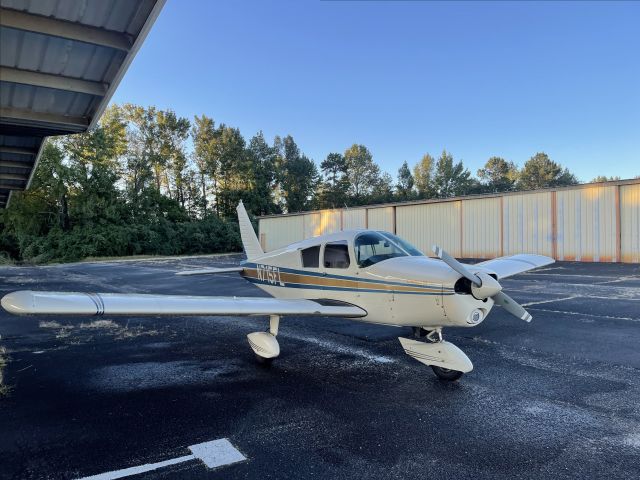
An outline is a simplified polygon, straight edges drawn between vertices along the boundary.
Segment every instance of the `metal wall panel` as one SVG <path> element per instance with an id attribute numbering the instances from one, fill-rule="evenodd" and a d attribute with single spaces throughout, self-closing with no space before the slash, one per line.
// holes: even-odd
<path id="1" fill-rule="evenodd" d="M 300 215 L 303 219 L 304 227 L 304 239 L 340 231 L 341 223 L 341 214 L 340 210 L 324 210 Z"/>
<path id="2" fill-rule="evenodd" d="M 386 207 L 382 208 L 376 208 L 368 209 L 368 228 L 371 229 L 393 232 L 394 226 L 394 207 Z"/>
<path id="3" fill-rule="evenodd" d="M 327 234 L 337 232 L 341 230 L 341 210 L 322 210 L 320 213 L 321 217 L 320 224 L 320 228 L 323 234 Z"/>
<path id="4" fill-rule="evenodd" d="M 634 185 L 624 185 L 620 186 L 620 209 L 621 237 L 620 242 L 622 262 L 640 263 L 640 184 Z"/>
<path id="5" fill-rule="evenodd" d="M 461 256 L 461 244 L 460 229 L 461 225 L 460 206 L 460 200 L 440 203 L 433 203 L 418 205 L 396 206 L 397 234 L 417 247 L 428 256 L 433 256 L 432 247 L 435 243 L 452 255 Z"/>
<path id="6" fill-rule="evenodd" d="M 356 209 L 345 209 L 343 212 L 343 229 L 346 230 L 362 229 L 366 227 L 366 210 L 363 208 L 358 208 Z"/>
<path id="7" fill-rule="evenodd" d="M 505 196 L 503 200 L 503 251 L 504 255 L 523 253 L 528 253 L 552 256 L 553 251 L 552 238 L 552 223 L 551 192 L 536 193 Z"/>
<path id="8" fill-rule="evenodd" d="M 303 219 L 304 229 L 304 239 L 309 238 L 317 236 L 322 235 L 322 217 L 320 212 L 314 212 L 302 215 Z"/>
<path id="9" fill-rule="evenodd" d="M 462 200 L 462 234 L 463 242 L 461 256 L 468 258 L 494 258 L 501 255 L 501 198 L 485 198 L 484 199 Z"/>
<path id="10" fill-rule="evenodd" d="M 259 238 L 264 238 L 264 243 L 265 251 L 271 251 L 301 240 L 303 239 L 304 225 L 304 220 L 302 215 L 294 216 L 273 217 L 259 220 L 259 228 L 260 234 Z"/>
<path id="11" fill-rule="evenodd" d="M 586 188 L 571 190 L 562 190 L 557 192 L 556 206 L 557 224 L 557 260 L 601 262 L 619 261 L 616 257 L 616 186 L 594 186 Z"/>
<path id="12" fill-rule="evenodd" d="M 438 244 L 457 257 L 489 258 L 520 253 L 533 253 L 554 256 L 559 260 L 592 261 L 600 262 L 617 261 L 640 263 L 640 183 L 626 181 L 621 184 L 596 184 L 536 192 L 408 205 L 400 204 L 370 208 L 368 212 L 363 208 L 341 210 L 326 210 L 288 217 L 260 218 L 260 227 L 267 249 L 271 250 L 305 238 L 343 230 L 368 228 L 393 231 L 395 208 L 396 232 L 427 254 L 432 255 L 431 245 Z"/>

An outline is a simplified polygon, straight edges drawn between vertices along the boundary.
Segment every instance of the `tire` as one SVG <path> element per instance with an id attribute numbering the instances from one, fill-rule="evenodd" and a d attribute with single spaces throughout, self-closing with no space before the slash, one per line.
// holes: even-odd
<path id="1" fill-rule="evenodd" d="M 275 358 L 266 358 L 261 356 L 257 354 L 255 354 L 255 357 L 258 364 L 266 366 L 270 366 L 272 363 L 274 359 Z"/>
<path id="2" fill-rule="evenodd" d="M 463 374 L 463 372 L 452 370 L 437 366 L 432 365 L 431 367 L 434 372 L 439 379 L 443 381 L 455 381 L 459 379 Z"/>

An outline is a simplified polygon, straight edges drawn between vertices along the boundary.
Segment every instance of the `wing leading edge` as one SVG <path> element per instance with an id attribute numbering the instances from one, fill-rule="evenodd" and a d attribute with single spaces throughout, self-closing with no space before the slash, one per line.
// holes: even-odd
<path id="1" fill-rule="evenodd" d="M 505 257 L 501 257 L 479 263 L 473 266 L 479 266 L 484 267 L 491 271 L 496 273 L 499 279 L 505 278 L 537 268 L 551 264 L 555 262 L 553 258 L 541 255 L 529 254 L 520 254 Z"/>
<path id="2" fill-rule="evenodd" d="M 237 315 L 241 316 L 254 315 L 309 315 L 350 317 L 354 318 L 366 316 L 367 312 L 357 306 L 341 302 L 317 300 L 244 297 L 223 297 L 98 293 L 66 292 L 44 292 L 23 290 L 10 293 L 4 296 L 1 301 L 2 307 L 9 312 L 15 314 L 96 315 L 151 315 L 155 316 L 216 315 L 226 316 Z"/>

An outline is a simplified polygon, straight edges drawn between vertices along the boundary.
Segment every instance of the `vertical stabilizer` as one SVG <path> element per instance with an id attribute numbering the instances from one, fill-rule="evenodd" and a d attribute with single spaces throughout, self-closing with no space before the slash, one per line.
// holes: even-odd
<path id="1" fill-rule="evenodd" d="M 247 213 L 241 200 L 237 207 L 237 210 L 239 225 L 243 246 L 248 260 L 261 256 L 264 254 Z"/>

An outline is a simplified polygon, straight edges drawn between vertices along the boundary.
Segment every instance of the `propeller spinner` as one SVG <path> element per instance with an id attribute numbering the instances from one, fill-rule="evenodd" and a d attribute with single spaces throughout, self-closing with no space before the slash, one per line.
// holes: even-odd
<path id="1" fill-rule="evenodd" d="M 478 272 L 474 273 L 438 246 L 434 245 L 433 250 L 437 257 L 441 259 L 455 271 L 467 279 L 471 282 L 471 290 L 474 297 L 479 299 L 492 298 L 496 304 L 501 306 L 509 313 L 527 322 L 532 321 L 532 316 L 520 305 L 514 300 L 502 291 L 501 285 L 491 276 L 483 272 Z"/>

